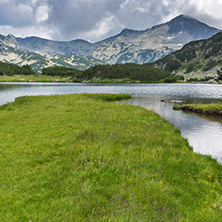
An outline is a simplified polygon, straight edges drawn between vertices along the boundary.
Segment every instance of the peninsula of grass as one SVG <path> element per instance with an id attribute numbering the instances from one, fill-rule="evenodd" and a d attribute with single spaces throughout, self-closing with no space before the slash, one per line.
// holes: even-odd
<path id="1" fill-rule="evenodd" d="M 5 222 L 38 221 L 121 221 L 186 221 L 217 222 L 221 220 L 222 212 L 222 167 L 213 158 L 194 153 L 185 139 L 181 137 L 180 131 L 151 111 L 138 107 L 119 103 L 103 101 L 119 99 L 118 95 L 82 94 L 80 95 L 65 95 L 22 97 L 16 99 L 14 103 L 4 105 L 0 107 L 0 170 L 1 174 L 0 181 L 0 220 Z"/>
<path id="2" fill-rule="evenodd" d="M 174 110 L 179 110 L 190 111 L 196 113 L 204 114 L 205 115 L 209 115 L 222 116 L 222 103 L 215 103 L 211 104 L 190 104 L 176 105 L 172 108 L 174 108 Z"/>

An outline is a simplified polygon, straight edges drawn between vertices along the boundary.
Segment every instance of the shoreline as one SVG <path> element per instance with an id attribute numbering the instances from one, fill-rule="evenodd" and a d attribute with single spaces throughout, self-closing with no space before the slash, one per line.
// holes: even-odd
<path id="1" fill-rule="evenodd" d="M 187 111 L 199 114 L 202 114 L 206 116 L 222 116 L 222 103 L 216 103 L 212 104 L 190 104 L 176 105 L 172 108 L 175 110 L 180 110 Z"/>
<path id="2" fill-rule="evenodd" d="M 148 82 L 130 81 L 84 81 L 86 80 L 80 81 L 76 81 L 62 80 L 58 79 L 58 81 L 48 80 L 33 80 L 35 81 L 30 80 L 24 81 L 26 80 L 17 80 L 19 79 L 10 80 L 0 79 L 0 83 L 91 83 L 100 84 L 98 83 L 105 84 L 142 84 L 207 84 L 212 85 L 210 84 L 218 85 L 222 84 L 222 82 L 190 82 L 180 81 L 171 83 L 159 82 Z"/>
<path id="3" fill-rule="evenodd" d="M 24 75 L 4 76 L 0 76 L 0 82 L 30 82 L 30 83 L 34 82 L 38 82 L 42 83 L 46 82 L 53 83 L 57 82 L 66 83 L 106 83 L 119 84 L 123 83 L 128 84 L 141 84 L 145 83 L 160 84 L 175 84 L 179 83 L 196 84 L 222 84 L 221 82 L 211 81 L 202 82 L 196 81 L 191 82 L 187 81 L 182 81 L 180 80 L 175 82 L 171 82 L 157 81 L 155 82 L 134 80 L 130 79 L 102 79 L 88 80 L 72 79 L 72 76 L 49 76 L 40 74 L 38 75 Z"/>

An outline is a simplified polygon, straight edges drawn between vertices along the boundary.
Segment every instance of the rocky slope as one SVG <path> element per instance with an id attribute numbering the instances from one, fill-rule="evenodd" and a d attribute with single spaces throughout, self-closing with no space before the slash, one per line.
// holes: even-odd
<path id="1" fill-rule="evenodd" d="M 181 15 L 168 22 L 164 24 L 158 25 L 146 30 L 142 31 L 137 31 L 125 29 L 119 34 L 103 41 L 92 51 L 92 56 L 110 64 L 116 63 L 120 63 L 133 62 L 141 64 L 148 62 L 152 62 L 169 54 L 174 51 L 179 49 L 185 44 L 193 40 L 208 38 L 217 33 L 220 30 L 207 26 L 206 24 L 202 23 L 197 20 L 187 16 Z"/>
<path id="2" fill-rule="evenodd" d="M 33 70 L 37 73 L 41 73 L 42 68 L 54 66 L 63 66 L 70 67 L 83 70 L 96 64 L 103 62 L 90 56 L 65 55 L 53 53 L 50 55 L 46 54 L 46 56 L 39 54 L 37 50 L 30 51 L 26 48 L 21 47 L 19 43 L 15 37 L 11 35 L 5 36 L 0 35 L 0 61 L 16 64 L 21 66 L 27 64 L 32 66 Z M 41 45 L 37 40 L 36 48 Z M 37 39 L 41 41 L 38 37 Z M 45 40 L 48 41 L 50 40 Z"/>
<path id="3" fill-rule="evenodd" d="M 181 48 L 185 44 L 193 40 L 208 38 L 220 31 L 203 23 L 202 23 L 195 19 L 184 15 L 181 15 L 166 23 L 155 26 L 146 30 L 140 31 L 125 29 L 119 34 L 95 43 L 91 43 L 84 40 L 62 41 L 54 41 L 36 37 L 18 38 L 11 35 L 5 36 L 0 36 L 0 61 L 6 61 L 21 65 L 26 63 L 32 65 L 33 69 L 38 72 L 44 67 L 59 65 L 59 66 L 63 65 L 77 68 L 84 69 L 95 64 L 102 63 L 114 64 L 117 63 L 136 63 L 141 64 L 155 61 Z"/>

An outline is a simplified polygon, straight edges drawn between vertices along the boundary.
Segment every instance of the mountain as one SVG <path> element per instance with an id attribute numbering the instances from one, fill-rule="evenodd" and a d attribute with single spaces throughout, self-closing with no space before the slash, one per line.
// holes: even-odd
<path id="1" fill-rule="evenodd" d="M 165 57 L 150 64 L 146 64 L 160 69 L 172 72 L 172 74 L 183 76 L 186 79 L 194 78 L 203 79 L 212 78 L 215 76 L 222 75 L 222 31 L 210 38 L 202 40 L 194 41 L 184 45 L 181 49 Z"/>
<path id="2" fill-rule="evenodd" d="M 140 31 L 128 29 L 124 29 L 119 34 L 95 43 L 91 43 L 87 41 L 78 39 L 71 41 L 54 41 L 35 37 L 17 38 L 11 35 L 5 36 L 0 36 L 0 61 L 5 61 L 17 64 L 23 64 L 27 62 L 32 66 L 34 70 L 39 72 L 41 67 L 45 67 L 59 65 L 67 65 L 76 68 L 84 69 L 98 63 L 114 64 L 135 63 L 142 64 L 155 61 L 181 48 L 185 44 L 191 41 L 201 39 L 208 38 L 220 31 L 184 14 L 177 17 L 166 23 L 158 25 L 148 29 Z"/>
<path id="3" fill-rule="evenodd" d="M 48 44 L 51 45 L 53 44 L 53 41 L 43 39 L 35 37 L 28 38 L 32 43 L 32 47 L 36 47 L 36 51 L 33 48 L 28 50 L 29 45 L 28 43 L 29 41 L 23 42 L 27 44 L 22 45 L 20 44 L 21 38 L 17 38 L 12 35 L 4 36 L 0 34 L 0 61 L 16 64 L 22 66 L 26 64 L 31 65 L 35 73 L 41 73 L 43 67 L 44 68 L 54 66 L 64 66 L 83 70 L 92 66 L 96 64 L 101 64 L 101 61 L 90 56 L 65 55 L 54 53 L 46 47 Z M 45 52 L 51 52 L 49 53 L 44 53 L 40 53 L 40 49 L 41 47 L 46 49 Z M 67 52 L 69 49 L 67 45 Z M 59 46 L 57 45 L 57 46 L 59 50 Z"/>
<path id="4" fill-rule="evenodd" d="M 180 15 L 169 22 L 159 25 L 153 27 L 149 29 L 142 31 L 136 31 L 125 29 L 119 34 L 115 36 L 110 39 L 104 40 L 93 50 L 92 56 L 103 61 L 104 62 L 112 64 L 115 63 L 120 63 L 133 62 L 141 64 L 148 62 L 152 62 L 169 54 L 174 51 L 179 49 L 185 44 L 193 40 L 208 38 L 220 31 L 215 28 L 209 26 L 199 21 L 188 16 Z"/>
<path id="5" fill-rule="evenodd" d="M 121 33 L 93 44 L 84 40 L 62 41 L 54 41 L 43 39 L 36 37 L 16 38 L 18 44 L 21 48 L 30 52 L 38 53 L 44 56 L 50 56 L 58 54 L 83 56 L 91 56 L 102 61 L 102 62 L 111 64 L 133 62 L 141 64 L 148 62 L 152 62 L 172 52 L 181 48 L 185 44 L 193 40 L 208 38 L 217 33 L 219 30 L 209 26 L 193 18 L 183 15 L 181 15 L 168 22 L 142 31 L 138 31 L 129 29 L 124 29 Z"/>
<path id="6" fill-rule="evenodd" d="M 91 56 L 90 55 L 95 47 L 93 44 L 88 42 L 84 40 L 76 39 L 78 40 L 68 41 L 63 41 L 65 42 L 59 41 L 55 41 L 44 39 L 37 37 L 27 37 L 25 38 L 16 38 L 18 45 L 23 49 L 30 52 L 35 52 L 44 56 L 51 56 L 59 54 L 66 55 Z"/>

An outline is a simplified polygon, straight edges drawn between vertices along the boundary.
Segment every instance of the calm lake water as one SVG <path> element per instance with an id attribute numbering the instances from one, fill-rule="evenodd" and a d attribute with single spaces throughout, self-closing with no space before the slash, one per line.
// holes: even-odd
<path id="1" fill-rule="evenodd" d="M 183 137 L 187 138 L 189 143 L 193 148 L 194 152 L 206 155 L 210 155 L 214 158 L 222 165 L 222 118 L 213 118 L 210 120 L 191 114 L 187 114 L 180 111 L 174 111 L 172 108 L 175 102 L 181 101 L 184 103 L 203 103 L 222 102 L 222 85 L 206 84 L 95 84 L 73 83 L 0 83 L 0 105 L 10 102 L 13 102 L 16 97 L 27 95 L 41 95 L 64 94 L 95 93 L 124 93 L 132 95 L 132 99 L 127 101 L 122 101 L 125 103 L 140 106 L 154 111 L 162 117 L 164 117 L 176 127 L 180 129 Z"/>

